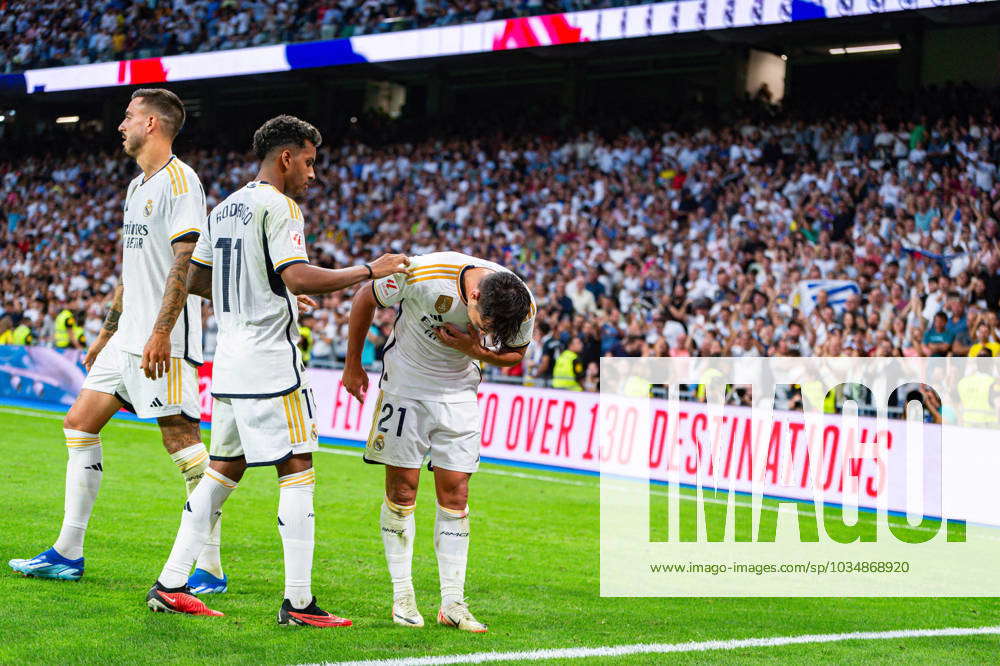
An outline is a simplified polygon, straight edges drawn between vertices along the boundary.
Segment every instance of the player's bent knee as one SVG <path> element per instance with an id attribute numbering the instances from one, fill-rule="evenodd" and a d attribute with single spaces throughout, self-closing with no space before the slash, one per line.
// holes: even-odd
<path id="1" fill-rule="evenodd" d="M 464 510 L 468 504 L 468 493 L 467 488 L 450 492 L 438 492 L 438 504 L 443 507 L 451 510 L 460 511 Z"/>
<path id="2" fill-rule="evenodd" d="M 312 468 L 313 466 L 311 453 L 294 454 L 286 460 L 274 466 L 279 476 L 283 476 L 302 472 Z"/>
<path id="3" fill-rule="evenodd" d="M 239 482 L 246 470 L 247 466 L 245 457 L 240 457 L 233 460 L 212 460 L 209 467 L 235 482 Z"/>
<path id="4" fill-rule="evenodd" d="M 196 443 L 201 442 L 200 426 L 180 414 L 160 417 L 156 420 L 160 428 L 164 446 L 167 451 L 172 454 Z"/>
<path id="5" fill-rule="evenodd" d="M 439 468 L 435 472 L 435 481 L 438 503 L 445 508 L 456 510 L 464 510 L 467 505 L 468 497 L 468 487 L 470 475 L 463 472 L 456 472 Z"/>
<path id="6" fill-rule="evenodd" d="M 420 469 L 412 470 L 400 468 L 387 468 L 386 481 L 386 497 L 395 504 L 406 506 L 414 504 L 416 498 Z"/>
<path id="7" fill-rule="evenodd" d="M 414 504 L 416 499 L 416 488 L 409 486 L 402 485 L 400 486 L 390 486 L 387 490 L 386 497 L 392 502 L 397 505 L 408 506 Z"/>
<path id="8" fill-rule="evenodd" d="M 403 477 L 394 477 L 390 476 L 387 480 L 386 487 L 386 495 L 390 501 L 396 504 L 406 506 L 411 505 L 416 501 L 417 485 L 407 478 Z"/>
<path id="9" fill-rule="evenodd" d="M 63 423 L 63 429 L 87 432 L 97 432 L 103 427 L 104 423 L 99 423 L 92 417 L 87 415 L 84 410 L 74 405 L 64 418 Z"/>

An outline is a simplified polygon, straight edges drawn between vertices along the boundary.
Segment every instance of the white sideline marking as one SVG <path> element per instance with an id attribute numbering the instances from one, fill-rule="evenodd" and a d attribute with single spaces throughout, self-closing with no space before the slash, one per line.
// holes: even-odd
<path id="1" fill-rule="evenodd" d="M 355 457 L 359 457 L 363 455 L 361 451 L 357 451 L 349 449 L 332 448 L 328 446 L 322 446 L 322 444 L 318 450 L 321 452 Z"/>
<path id="2" fill-rule="evenodd" d="M 54 413 L 41 413 L 23 409 L 8 407 L 0 407 L 0 413 L 15 415 L 19 415 L 46 419 L 63 420 L 65 415 Z M 113 420 L 108 423 L 117 427 L 121 427 L 137 429 L 143 429 L 158 428 L 157 424 L 153 423 L 138 423 L 111 419 Z"/>
<path id="3" fill-rule="evenodd" d="M 585 648 L 569 648 L 511 652 L 485 652 L 460 655 L 449 655 L 342 662 L 323 662 L 322 666 L 428 666 L 440 664 L 475 664 L 514 661 L 535 661 L 549 659 L 575 659 L 591 657 L 617 657 L 639 654 L 658 654 L 729 650 L 764 647 L 777 647 L 800 644 L 841 642 L 855 640 L 884 640 L 933 637 L 949 637 L 1000 634 L 1000 626 L 953 628 L 829 634 L 816 634 L 780 637 L 660 644 L 639 644 Z M 320 666 L 315 663 L 307 666 Z"/>

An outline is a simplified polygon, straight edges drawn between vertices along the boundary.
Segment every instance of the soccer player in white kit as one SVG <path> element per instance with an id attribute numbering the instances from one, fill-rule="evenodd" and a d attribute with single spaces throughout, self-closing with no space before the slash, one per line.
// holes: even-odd
<path id="1" fill-rule="evenodd" d="M 319 294 L 332 292 L 370 279 L 407 271 L 404 255 L 385 255 L 369 264 L 334 270 L 309 265 L 302 212 L 294 199 L 302 196 L 315 176 L 313 166 L 321 136 L 314 126 L 286 114 L 269 120 L 254 134 L 253 149 L 262 162 L 257 178 L 213 208 L 190 262 L 189 291 L 212 299 L 219 330 L 213 369 L 212 461 L 204 479 L 186 503 L 174 547 L 158 579 L 146 597 L 151 610 L 218 616 L 185 588 L 186 574 L 209 534 L 213 518 L 240 481 L 248 466 L 275 466 L 279 489 L 278 525 L 284 549 L 285 571 L 284 599 L 278 611 L 278 624 L 324 627 L 350 626 L 351 622 L 320 609 L 310 589 L 314 539 L 313 499 L 315 479 L 311 453 L 317 449 L 316 401 L 306 376 L 298 344 L 297 309 L 290 294 Z"/>
<path id="2" fill-rule="evenodd" d="M 64 433 L 69 455 L 66 475 L 65 508 L 62 529 L 53 547 L 33 558 L 10 561 L 11 568 L 28 576 L 77 580 L 84 574 L 83 542 L 87 526 L 103 475 L 101 429 L 123 406 L 143 418 L 157 418 L 164 446 L 184 477 L 189 495 L 208 466 L 208 453 L 200 438 L 200 406 L 197 367 L 202 362 L 200 297 L 187 295 L 186 279 L 189 263 L 206 211 L 205 196 L 196 172 L 172 154 L 172 143 L 184 124 L 185 114 L 181 99 L 165 89 L 136 89 L 119 127 L 125 152 L 135 159 L 142 171 L 128 186 L 121 229 L 123 274 L 101 332 L 84 359 L 89 372 L 78 397 L 64 419 Z M 192 576 L 191 587 L 201 592 L 225 592 L 227 583 L 219 557 L 219 527 L 217 523 Z"/>
<path id="3" fill-rule="evenodd" d="M 393 587 L 393 621 L 407 627 L 421 627 L 424 623 L 416 604 L 411 575 L 415 502 L 420 470 L 426 457 L 435 477 L 437 505 L 434 542 L 440 576 L 441 602 L 437 618 L 440 624 L 478 633 L 487 632 L 487 626 L 474 618 L 463 598 L 469 539 L 468 481 L 478 468 L 481 438 L 477 390 L 482 376 L 477 361 L 507 368 L 521 362 L 532 336 L 536 306 L 528 288 L 512 271 L 494 263 L 456 252 L 439 252 L 411 258 L 410 273 L 381 278 L 359 290 L 351 308 L 347 359 L 342 381 L 346 389 L 363 403 L 369 380 L 361 365 L 361 351 L 376 307 L 400 306 L 399 314 L 383 352 L 384 367 L 364 461 L 386 465 L 385 497 L 380 514 L 380 528 Z"/>

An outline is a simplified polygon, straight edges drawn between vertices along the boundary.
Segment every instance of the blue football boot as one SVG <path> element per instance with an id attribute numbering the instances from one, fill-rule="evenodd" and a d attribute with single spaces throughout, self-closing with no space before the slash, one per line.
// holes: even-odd
<path id="1" fill-rule="evenodd" d="M 42 553 L 30 559 L 13 559 L 9 561 L 9 566 L 15 571 L 29 577 L 45 578 L 76 581 L 82 578 L 84 571 L 84 557 L 73 560 L 68 559 L 59 554 L 53 547 Z"/>
<path id="2" fill-rule="evenodd" d="M 225 593 L 228 588 L 228 576 L 224 574 L 222 578 L 218 578 L 203 569 L 196 568 L 193 573 L 189 578 L 187 585 L 191 593 L 196 594 L 218 594 Z"/>

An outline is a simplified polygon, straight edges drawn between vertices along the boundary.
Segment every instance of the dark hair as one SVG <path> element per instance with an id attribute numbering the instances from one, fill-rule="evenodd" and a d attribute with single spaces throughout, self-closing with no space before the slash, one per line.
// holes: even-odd
<path id="1" fill-rule="evenodd" d="M 257 157 L 263 160 L 275 150 L 293 145 L 303 149 L 308 141 L 318 147 L 322 142 L 321 134 L 316 127 L 302 120 L 290 115 L 283 114 L 266 121 L 253 135 L 253 150 Z"/>
<path id="2" fill-rule="evenodd" d="M 174 93 L 168 90 L 160 88 L 144 88 L 133 91 L 130 99 L 142 98 L 142 103 L 150 107 L 156 114 L 164 125 L 164 129 L 171 139 L 175 138 L 183 127 L 186 117 L 184 106 L 179 97 Z"/>
<path id="3" fill-rule="evenodd" d="M 499 271 L 486 276 L 478 285 L 480 296 L 478 305 L 481 316 L 491 332 L 494 340 L 501 345 L 510 347 L 523 322 L 531 316 L 532 304 L 528 290 L 517 276 L 507 271 Z"/>

